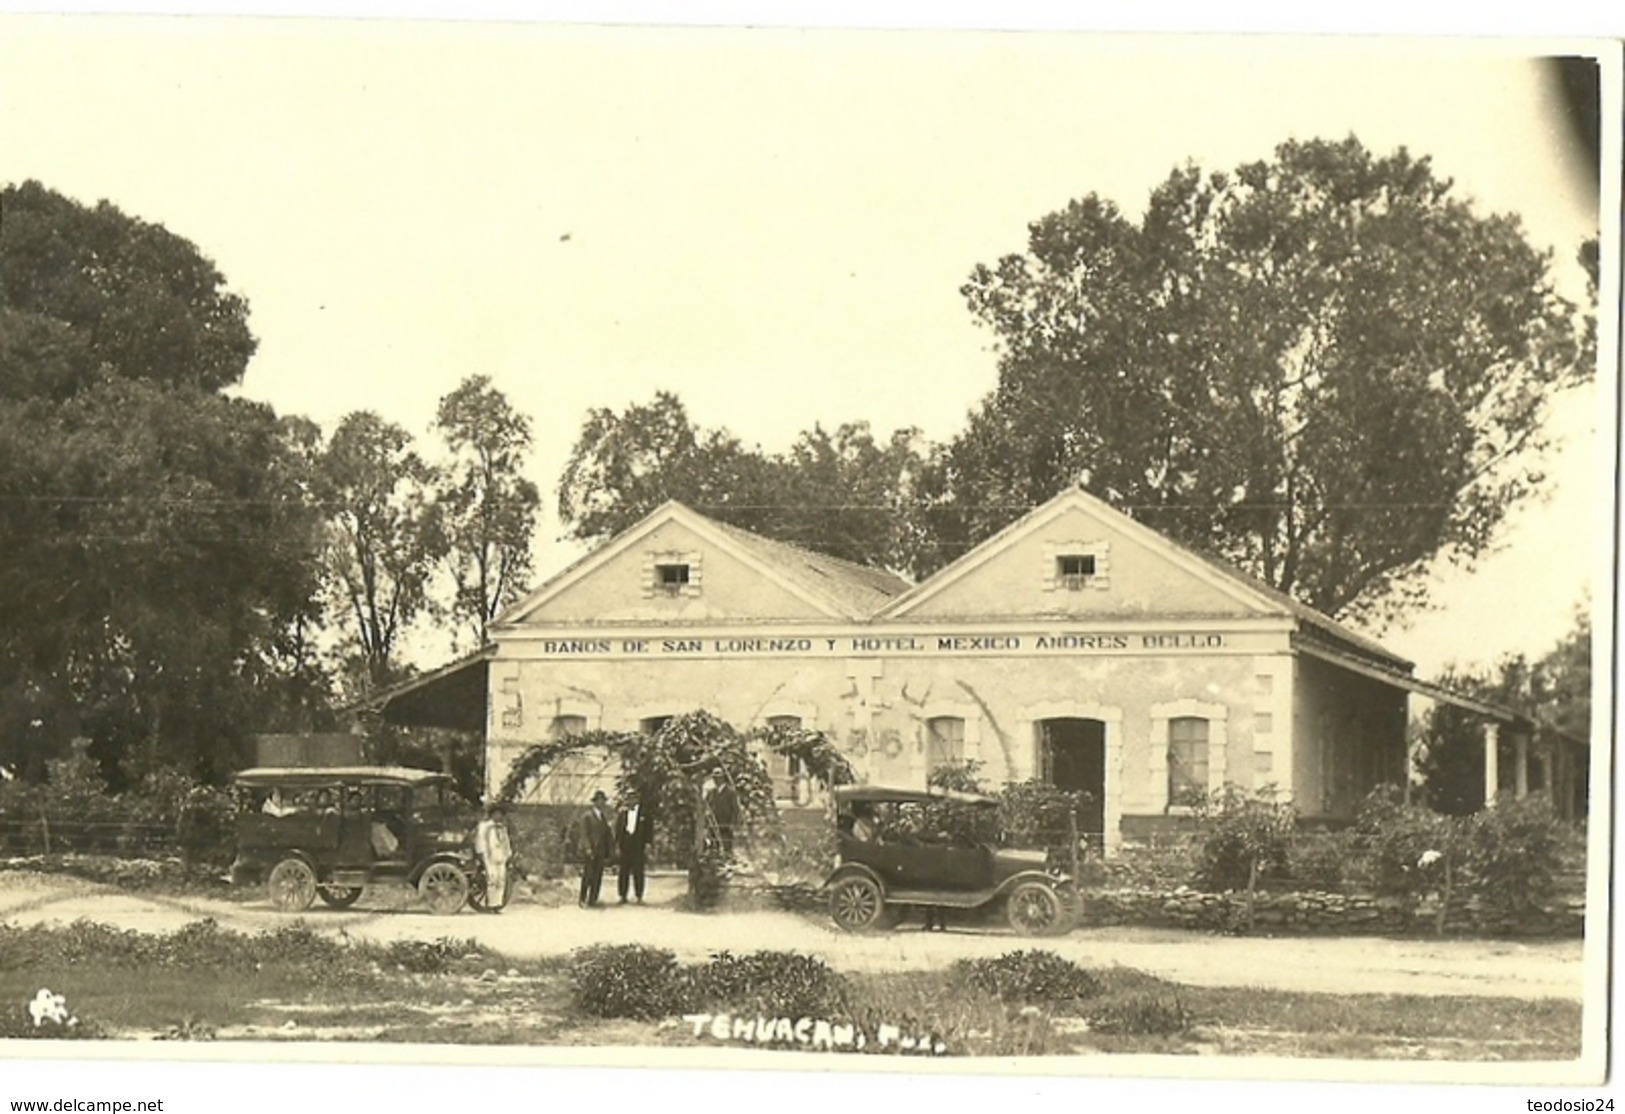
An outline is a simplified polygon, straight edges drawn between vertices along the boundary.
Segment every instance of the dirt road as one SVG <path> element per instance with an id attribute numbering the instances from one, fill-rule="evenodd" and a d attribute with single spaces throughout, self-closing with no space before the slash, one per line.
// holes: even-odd
<path id="1" fill-rule="evenodd" d="M 1250 986 L 1299 991 L 1582 999 L 1582 942 L 1286 937 L 1224 937 L 1169 930 L 1116 928 L 1079 930 L 1065 937 L 1035 941 L 988 928 L 925 933 L 912 926 L 876 935 L 848 936 L 807 918 L 769 911 L 699 915 L 681 912 L 669 905 L 683 886 L 680 879 L 652 879 L 649 904 L 582 910 L 568 902 L 558 907 L 522 902 L 493 917 L 464 912 L 448 917 L 429 915 L 405 889 L 370 891 L 354 909 L 337 913 L 317 905 L 302 918 L 317 929 L 380 942 L 409 938 L 470 937 L 515 958 L 555 955 L 595 943 L 646 943 L 669 948 L 688 961 L 722 950 L 786 949 L 818 956 L 839 970 L 908 970 L 940 967 L 960 957 L 997 955 L 1016 947 L 1042 946 L 1088 966 L 1124 965 L 1195 985 Z M 136 895 L 57 876 L 0 871 L 0 920 L 22 925 L 83 919 L 150 932 L 166 932 L 207 916 L 236 931 L 257 932 L 291 922 L 261 899 L 238 901 Z"/>

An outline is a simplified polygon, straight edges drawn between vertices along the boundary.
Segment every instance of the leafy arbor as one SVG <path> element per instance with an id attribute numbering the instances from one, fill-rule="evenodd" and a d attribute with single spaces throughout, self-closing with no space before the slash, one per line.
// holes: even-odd
<path id="1" fill-rule="evenodd" d="M 653 734 L 590 731 L 531 746 L 516 757 L 497 792 L 496 799 L 512 805 L 570 756 L 594 751 L 606 753 L 619 762 L 618 797 L 634 797 L 654 811 L 664 829 L 673 835 L 677 854 L 688 862 L 690 897 L 702 905 L 714 894 L 715 874 L 722 864 L 717 860 L 704 799 L 706 782 L 731 785 L 736 793 L 741 818 L 747 825 L 776 819 L 772 782 L 755 746 L 793 760 L 811 776 L 829 786 L 855 781 L 854 771 L 839 750 L 821 732 L 778 726 L 742 733 L 707 711 L 699 710 L 672 718 Z"/>
<path id="2" fill-rule="evenodd" d="M 1404 152 L 1378 157 L 1352 139 L 1283 143 L 1272 159 L 1222 174 L 1179 169 L 1154 191 L 1138 222 L 1093 194 L 1031 224 L 1027 251 L 975 269 L 963 290 L 973 314 L 997 335 L 1001 348 L 998 386 L 943 455 L 927 520 L 949 560 L 1038 502 L 1077 482 L 1187 545 L 1220 555 L 1331 615 L 1371 612 L 1423 594 L 1422 576 L 1436 560 L 1469 561 L 1485 550 L 1506 513 L 1537 486 L 1542 417 L 1551 392 L 1589 376 L 1584 323 L 1552 287 L 1548 257 L 1530 247 L 1515 216 L 1479 216 L 1424 159 Z"/>

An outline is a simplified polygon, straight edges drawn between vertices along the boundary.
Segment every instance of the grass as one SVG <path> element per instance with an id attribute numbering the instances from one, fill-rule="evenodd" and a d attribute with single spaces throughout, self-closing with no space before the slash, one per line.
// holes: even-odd
<path id="1" fill-rule="evenodd" d="M 648 1019 L 588 1017 L 572 1003 L 572 960 L 514 961 L 468 941 L 446 940 L 391 945 L 345 944 L 295 928 L 246 936 L 206 923 L 165 935 L 120 932 L 86 924 L 20 929 L 0 925 L 0 1011 L 13 1016 L 43 986 L 64 995 L 79 1018 L 109 1036 L 130 1038 L 358 1040 L 438 1044 L 601 1045 L 700 1047 L 704 1040 L 673 1014 Z M 1256 1055 L 1366 1059 L 1561 1060 L 1579 1056 L 1581 1007 L 1567 1001 L 1389 995 L 1341 995 L 1183 986 L 1129 968 L 1077 969 L 1047 952 L 1003 956 L 991 968 L 1009 977 L 990 981 L 961 966 L 933 972 L 849 974 L 837 981 L 830 1020 L 851 1020 L 872 1032 L 882 1023 L 939 1036 L 952 1054 L 1000 1057 L 1107 1053 Z M 747 1013 L 761 997 L 746 987 L 708 1005 Z M 753 971 L 747 956 L 733 971 Z"/>

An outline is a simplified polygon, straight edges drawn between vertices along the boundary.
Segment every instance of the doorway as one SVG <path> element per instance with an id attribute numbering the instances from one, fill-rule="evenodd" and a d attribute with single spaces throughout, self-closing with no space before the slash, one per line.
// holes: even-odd
<path id="1" fill-rule="evenodd" d="M 1097 719 L 1073 718 L 1051 718 L 1038 722 L 1040 772 L 1043 780 L 1056 788 L 1088 794 L 1079 816 L 1081 833 L 1095 847 L 1104 846 L 1105 828 L 1105 772 L 1106 768 L 1105 723 Z"/>

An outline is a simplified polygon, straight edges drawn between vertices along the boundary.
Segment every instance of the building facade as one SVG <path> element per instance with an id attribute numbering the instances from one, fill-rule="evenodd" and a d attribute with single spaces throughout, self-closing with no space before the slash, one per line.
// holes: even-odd
<path id="1" fill-rule="evenodd" d="M 1090 794 L 1092 834 L 1108 851 L 1188 811 L 1201 793 L 1230 784 L 1288 792 L 1305 818 L 1346 819 L 1371 787 L 1407 777 L 1406 727 L 1410 665 L 1381 646 L 1257 582 L 1183 548 L 1076 489 L 1051 500 L 921 584 L 749 534 L 670 502 L 549 581 L 494 624 L 484 653 L 488 790 L 500 784 L 518 753 L 539 741 L 583 730 L 650 731 L 669 717 L 703 708 L 742 729 L 782 722 L 823 731 L 842 748 L 864 781 L 918 787 L 939 764 L 975 761 L 987 785 L 1035 778 Z M 537 803 L 571 804 L 614 775 L 606 760 L 583 754 L 547 776 L 534 790 Z M 772 769 L 784 805 L 813 803 L 816 791 L 791 768 Z"/>

